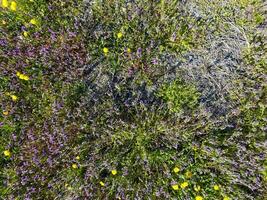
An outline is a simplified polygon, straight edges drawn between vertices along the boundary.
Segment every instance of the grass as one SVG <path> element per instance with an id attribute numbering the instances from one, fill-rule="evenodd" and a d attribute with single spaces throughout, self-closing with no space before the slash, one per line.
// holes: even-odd
<path id="1" fill-rule="evenodd" d="M 0 10 L 0 151 L 0 199 L 185 199 L 206 200 L 252 199 L 261 200 L 266 196 L 266 59 L 266 35 L 261 31 L 266 25 L 262 1 L 258 0 L 217 0 L 211 1 L 201 0 L 179 1 L 173 0 L 151 1 L 96 0 L 91 2 L 81 1 L 33 1 L 19 0 L 11 2 L 2 0 Z"/>

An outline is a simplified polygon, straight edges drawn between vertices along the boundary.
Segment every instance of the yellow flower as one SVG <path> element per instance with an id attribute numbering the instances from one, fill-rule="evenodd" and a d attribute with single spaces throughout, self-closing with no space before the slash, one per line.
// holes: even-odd
<path id="1" fill-rule="evenodd" d="M 26 75 L 22 75 L 22 79 L 28 81 L 29 79 L 30 78 Z"/>
<path id="2" fill-rule="evenodd" d="M 3 8 L 7 8 L 8 6 L 8 1 L 6 0 L 2 0 L 2 6 Z"/>
<path id="3" fill-rule="evenodd" d="M 13 101 L 17 101 L 18 97 L 15 95 L 10 95 L 10 97 L 11 97 Z"/>
<path id="4" fill-rule="evenodd" d="M 112 175 L 116 175 L 117 174 L 117 170 L 113 170 L 111 171 Z"/>
<path id="5" fill-rule="evenodd" d="M 6 21 L 4 20 L 2 20 L 2 24 L 5 25 L 6 23 Z"/>
<path id="6" fill-rule="evenodd" d="M 127 52 L 130 53 L 131 53 L 131 49 L 129 48 L 127 48 Z"/>
<path id="7" fill-rule="evenodd" d="M 8 150 L 6 150 L 3 152 L 6 157 L 11 157 L 11 152 Z"/>
<path id="8" fill-rule="evenodd" d="M 102 181 L 101 181 L 98 183 L 102 186 L 105 186 L 105 183 Z"/>
<path id="9" fill-rule="evenodd" d="M 37 20 L 33 18 L 33 19 L 30 20 L 30 23 L 34 25 L 37 25 Z"/>
<path id="10" fill-rule="evenodd" d="M 120 39 L 123 35 L 120 31 L 117 35 L 118 38 Z"/>
<path id="11" fill-rule="evenodd" d="M 105 47 L 103 49 L 104 54 L 107 54 L 109 51 L 109 49 Z"/>
<path id="12" fill-rule="evenodd" d="M 183 189 L 187 187 L 188 187 L 188 182 L 183 182 L 181 185 L 182 190 Z"/>
<path id="13" fill-rule="evenodd" d="M 30 78 L 26 75 L 22 74 L 19 72 L 16 73 L 16 74 L 20 79 L 28 81 L 29 79 Z"/>
<path id="14" fill-rule="evenodd" d="M 79 160 L 80 160 L 80 156 L 76 156 L 76 159 Z"/>
<path id="15" fill-rule="evenodd" d="M 225 200 L 229 200 L 231 199 L 227 196 L 226 196 L 222 199 Z"/>
<path id="16" fill-rule="evenodd" d="M 174 173 L 177 173 L 181 170 L 177 167 L 175 167 L 173 170 Z"/>
<path id="17" fill-rule="evenodd" d="M 17 3 L 14 1 L 12 1 L 10 7 L 10 8 L 12 11 L 16 11 L 17 9 Z"/>
<path id="18" fill-rule="evenodd" d="M 202 200 L 204 199 L 200 196 L 196 196 L 195 199 L 196 200 Z"/>
<path id="19" fill-rule="evenodd" d="M 3 111 L 3 115 L 7 116 L 9 113 L 8 111 Z"/>
<path id="20" fill-rule="evenodd" d="M 72 163 L 72 168 L 75 169 L 79 168 L 78 167 L 78 165 L 74 163 L 73 165 Z"/>
<path id="21" fill-rule="evenodd" d="M 27 31 L 23 31 L 23 33 L 24 37 L 28 37 L 28 32 Z"/>
<path id="22" fill-rule="evenodd" d="M 213 189 L 214 187 L 214 190 L 218 191 L 220 189 L 219 185 L 214 185 Z"/>
<path id="23" fill-rule="evenodd" d="M 188 179 L 192 177 L 192 172 L 188 171 L 185 173 L 186 178 L 188 178 Z"/>
<path id="24" fill-rule="evenodd" d="M 173 186 L 172 184 L 172 189 L 174 190 L 178 190 L 179 188 L 178 184 L 174 184 Z"/>
<path id="25" fill-rule="evenodd" d="M 200 191 L 201 187 L 197 185 L 197 186 L 194 187 L 194 189 L 196 192 Z"/>

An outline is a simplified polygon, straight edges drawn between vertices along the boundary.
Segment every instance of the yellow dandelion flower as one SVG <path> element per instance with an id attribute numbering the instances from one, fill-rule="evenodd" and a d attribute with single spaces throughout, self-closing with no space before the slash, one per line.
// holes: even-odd
<path id="1" fill-rule="evenodd" d="M 187 187 L 188 187 L 189 183 L 188 185 L 188 182 L 184 182 L 181 184 L 181 188 L 184 189 Z"/>
<path id="2" fill-rule="evenodd" d="M 5 25 L 6 23 L 6 21 L 4 20 L 2 20 L 2 24 Z"/>
<path id="3" fill-rule="evenodd" d="M 3 115 L 7 116 L 9 113 L 8 111 L 3 111 Z"/>
<path id="4" fill-rule="evenodd" d="M 229 200 L 231 199 L 227 196 L 226 196 L 222 199 L 225 200 Z"/>
<path id="5" fill-rule="evenodd" d="M 33 18 L 33 19 L 30 20 L 30 23 L 34 25 L 37 25 L 37 20 Z"/>
<path id="6" fill-rule="evenodd" d="M 185 173 L 186 178 L 188 178 L 188 179 L 192 177 L 192 172 L 188 171 Z"/>
<path id="7" fill-rule="evenodd" d="M 123 35 L 120 31 L 117 35 L 118 38 L 120 39 Z"/>
<path id="8" fill-rule="evenodd" d="M 76 156 L 76 160 L 80 160 L 80 156 Z"/>
<path id="9" fill-rule="evenodd" d="M 173 170 L 174 173 L 177 173 L 181 170 L 177 167 L 175 167 Z"/>
<path id="10" fill-rule="evenodd" d="M 7 8 L 8 6 L 8 1 L 6 0 L 2 0 L 2 6 L 3 8 Z"/>
<path id="11" fill-rule="evenodd" d="M 194 186 L 194 190 L 197 192 L 199 192 L 201 188 L 198 184 L 197 186 Z"/>
<path id="12" fill-rule="evenodd" d="M 113 170 L 111 171 L 112 175 L 116 175 L 117 174 L 117 170 Z"/>
<path id="13" fill-rule="evenodd" d="M 11 152 L 8 150 L 6 150 L 3 152 L 6 157 L 11 157 Z"/>
<path id="14" fill-rule="evenodd" d="M 98 183 L 102 186 L 105 186 L 105 183 L 102 181 L 101 181 Z"/>
<path id="15" fill-rule="evenodd" d="M 12 1 L 10 7 L 10 8 L 12 11 L 16 11 L 17 9 L 17 3 L 14 1 Z"/>
<path id="16" fill-rule="evenodd" d="M 23 31 L 23 33 L 24 37 L 28 37 L 28 35 L 29 35 L 27 31 Z"/>
<path id="17" fill-rule="evenodd" d="M 214 185 L 213 189 L 214 187 L 214 190 L 218 191 L 220 189 L 219 185 Z"/>
<path id="18" fill-rule="evenodd" d="M 203 200 L 203 197 L 199 196 L 197 196 L 196 195 L 195 200 Z"/>
<path id="19" fill-rule="evenodd" d="M 78 165 L 74 163 L 73 165 L 72 163 L 72 168 L 75 169 L 79 168 L 78 167 Z"/>
<path id="20" fill-rule="evenodd" d="M 13 101 L 17 101 L 18 97 L 15 95 L 10 95 L 10 97 L 11 97 Z"/>
<path id="21" fill-rule="evenodd" d="M 109 49 L 105 47 L 103 49 L 104 54 L 107 54 L 109 51 Z"/>
<path id="22" fill-rule="evenodd" d="M 172 184 L 172 189 L 174 190 L 178 190 L 179 188 L 178 184 L 174 184 L 173 186 Z"/>
<path id="23" fill-rule="evenodd" d="M 129 48 L 127 48 L 127 52 L 130 53 L 131 53 L 131 49 Z"/>

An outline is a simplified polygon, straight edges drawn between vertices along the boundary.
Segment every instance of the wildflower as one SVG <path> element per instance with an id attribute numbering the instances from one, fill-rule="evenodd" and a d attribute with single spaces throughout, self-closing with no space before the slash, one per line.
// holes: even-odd
<path id="1" fill-rule="evenodd" d="M 73 165 L 72 163 L 72 168 L 75 169 L 79 168 L 78 167 L 78 165 L 74 163 Z"/>
<path id="2" fill-rule="evenodd" d="M 179 188 L 178 184 L 174 184 L 173 186 L 172 184 L 172 189 L 174 190 L 178 190 Z"/>
<path id="3" fill-rule="evenodd" d="M 33 19 L 30 20 L 30 23 L 34 25 L 37 25 L 37 20 L 33 18 Z"/>
<path id="4" fill-rule="evenodd" d="M 188 178 L 188 179 L 192 177 L 192 172 L 188 171 L 185 173 L 186 178 Z"/>
<path id="5" fill-rule="evenodd" d="M 23 32 L 24 37 L 28 37 L 28 32 L 26 31 Z"/>
<path id="6" fill-rule="evenodd" d="M 3 152 L 6 157 L 11 157 L 11 152 L 8 150 L 6 150 Z"/>
<path id="7" fill-rule="evenodd" d="M 102 181 L 101 181 L 98 183 L 102 186 L 105 186 L 105 183 Z"/>
<path id="8" fill-rule="evenodd" d="M 188 187 L 188 182 L 184 182 L 181 184 L 181 188 L 184 189 L 187 187 Z"/>
<path id="9" fill-rule="evenodd" d="M 7 8 L 8 6 L 8 1 L 6 0 L 2 0 L 2 6 L 3 8 Z"/>
<path id="10" fill-rule="evenodd" d="M 29 79 L 30 78 L 26 75 L 22 75 L 21 78 L 24 80 L 28 81 Z"/>
<path id="11" fill-rule="evenodd" d="M 16 11 L 17 9 L 17 3 L 14 1 L 12 1 L 10 7 L 10 8 L 12 11 Z"/>
<path id="12" fill-rule="evenodd" d="M 112 175 L 116 175 L 117 174 L 117 170 L 113 170 L 111 171 Z"/>
<path id="13" fill-rule="evenodd" d="M 17 101 L 18 97 L 15 95 L 10 95 L 10 97 L 11 97 L 13 101 Z"/>
<path id="14" fill-rule="evenodd" d="M 8 111 L 3 111 L 3 115 L 7 116 L 9 113 Z"/>
<path id="15" fill-rule="evenodd" d="M 109 49 L 105 47 L 103 49 L 104 54 L 107 54 L 109 51 Z"/>
<path id="16" fill-rule="evenodd" d="M 197 192 L 200 191 L 201 187 L 198 185 L 196 186 L 194 186 L 194 190 Z"/>
<path id="17" fill-rule="evenodd" d="M 222 199 L 225 200 L 229 200 L 231 199 L 227 196 L 226 196 Z"/>
<path id="18" fill-rule="evenodd" d="M 196 200 L 202 200 L 204 199 L 200 196 L 196 196 L 195 199 Z"/>
<path id="19" fill-rule="evenodd" d="M 219 185 L 214 185 L 213 189 L 214 187 L 214 190 L 218 191 L 220 189 Z"/>
<path id="20" fill-rule="evenodd" d="M 6 23 L 6 21 L 4 20 L 2 20 L 2 24 L 5 25 Z"/>
<path id="21" fill-rule="evenodd" d="M 127 52 L 130 53 L 131 53 L 131 49 L 129 48 L 127 48 Z"/>
<path id="22" fill-rule="evenodd" d="M 76 156 L 76 160 L 80 160 L 80 156 Z"/>
<path id="23" fill-rule="evenodd" d="M 120 39 L 123 35 L 120 31 L 117 35 L 118 38 Z"/>
<path id="24" fill-rule="evenodd" d="M 22 74 L 19 72 L 16 73 L 16 74 L 20 79 L 28 81 L 29 79 L 30 78 L 26 75 Z"/>
<path id="25" fill-rule="evenodd" d="M 175 167 L 173 170 L 174 173 L 177 173 L 181 170 L 177 167 Z"/>

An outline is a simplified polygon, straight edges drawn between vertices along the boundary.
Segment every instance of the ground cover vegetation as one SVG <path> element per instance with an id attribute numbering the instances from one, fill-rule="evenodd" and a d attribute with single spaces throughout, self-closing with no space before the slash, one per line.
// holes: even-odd
<path id="1" fill-rule="evenodd" d="M 263 200 L 267 197 L 266 124 L 266 55 L 266 17 L 267 7 L 266 2 L 259 0 L 63 0 L 48 1 L 44 0 L 0 0 L 0 199 L 119 199 L 123 200 L 134 199 L 226 200 L 247 199 Z"/>

